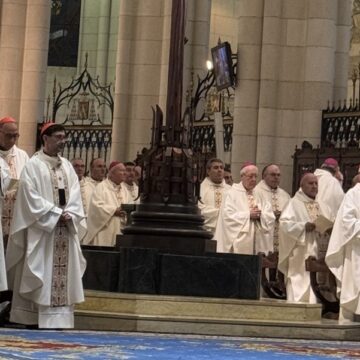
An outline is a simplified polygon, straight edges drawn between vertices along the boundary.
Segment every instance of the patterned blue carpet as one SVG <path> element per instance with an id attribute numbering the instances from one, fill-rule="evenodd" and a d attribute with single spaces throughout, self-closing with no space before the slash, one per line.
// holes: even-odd
<path id="1" fill-rule="evenodd" d="M 119 359 L 194 360 L 219 359 L 223 360 L 242 359 L 314 359 L 320 360 L 331 359 L 360 359 L 360 343 L 352 342 L 336 342 L 293 340 L 284 340 L 249 338 L 234 338 L 222 337 L 166 335 L 105 332 L 59 331 L 0 329 L 0 359 L 87 359 Z"/>

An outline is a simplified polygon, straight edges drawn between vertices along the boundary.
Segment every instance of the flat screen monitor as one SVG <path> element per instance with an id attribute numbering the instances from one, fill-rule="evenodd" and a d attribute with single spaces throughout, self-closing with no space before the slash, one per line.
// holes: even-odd
<path id="1" fill-rule="evenodd" d="M 213 69 L 215 77 L 216 84 L 217 90 L 221 90 L 233 86 L 235 82 L 232 59 L 232 54 L 230 45 L 228 42 L 224 42 L 211 49 L 212 58 L 213 62 Z"/>

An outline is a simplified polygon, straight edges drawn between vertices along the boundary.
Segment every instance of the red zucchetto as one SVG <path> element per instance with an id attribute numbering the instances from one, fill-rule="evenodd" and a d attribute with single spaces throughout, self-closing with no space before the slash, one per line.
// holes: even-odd
<path id="1" fill-rule="evenodd" d="M 119 161 L 112 161 L 109 166 L 109 170 L 108 168 L 109 171 L 114 167 L 122 163 Z"/>
<path id="2" fill-rule="evenodd" d="M 12 123 L 16 123 L 16 120 L 14 118 L 10 117 L 2 117 L 4 118 L 0 119 L 0 126 L 1 124 Z"/>
<path id="3" fill-rule="evenodd" d="M 40 136 L 43 135 L 43 134 L 46 130 L 52 126 L 56 125 L 56 123 L 52 122 L 49 122 L 45 123 L 42 127 L 40 132 Z"/>
<path id="4" fill-rule="evenodd" d="M 329 158 L 325 159 L 325 160 L 323 164 L 331 168 L 332 168 L 336 169 L 338 166 L 338 161 L 336 159 L 332 158 Z"/>

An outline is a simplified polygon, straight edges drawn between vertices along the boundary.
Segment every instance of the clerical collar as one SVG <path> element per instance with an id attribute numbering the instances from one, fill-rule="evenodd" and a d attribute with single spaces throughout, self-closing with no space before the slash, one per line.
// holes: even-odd
<path id="1" fill-rule="evenodd" d="M 61 159 L 59 155 L 55 156 L 50 156 L 48 155 L 41 149 L 38 153 L 39 158 L 45 162 L 47 162 L 51 167 L 55 168 L 60 166 L 61 164 Z"/>
<path id="2" fill-rule="evenodd" d="M 92 183 L 98 184 L 103 181 L 101 180 L 97 180 L 93 178 L 90 176 L 89 178 Z"/>
<path id="3" fill-rule="evenodd" d="M 119 184 L 114 183 L 113 181 L 108 178 L 107 179 L 110 183 L 115 189 L 120 189 L 121 187 L 121 183 Z"/>
<path id="4" fill-rule="evenodd" d="M 12 155 L 12 153 L 13 147 L 8 150 L 1 149 L 1 146 L 0 149 L 0 156 L 5 157 L 9 156 L 7 155 Z"/>
<path id="5" fill-rule="evenodd" d="M 219 187 L 223 186 L 224 182 L 224 180 L 220 183 L 216 183 L 212 181 L 208 176 L 207 178 L 211 185 L 216 186 L 214 187 Z"/>
<path id="6" fill-rule="evenodd" d="M 297 193 L 303 200 L 303 201 L 312 202 L 317 202 L 315 197 L 315 199 L 314 199 L 305 194 L 303 190 L 300 188 Z"/>
<path id="7" fill-rule="evenodd" d="M 264 189 L 268 190 L 272 192 L 276 192 L 277 191 L 279 187 L 275 188 L 275 189 L 270 187 L 265 181 L 266 180 L 261 180 L 261 183 Z"/>

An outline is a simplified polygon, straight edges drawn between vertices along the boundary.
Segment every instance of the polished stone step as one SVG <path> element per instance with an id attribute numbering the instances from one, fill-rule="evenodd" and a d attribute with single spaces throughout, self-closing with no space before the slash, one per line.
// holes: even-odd
<path id="1" fill-rule="evenodd" d="M 86 301 L 76 307 L 75 318 L 75 327 L 80 330 L 120 331 L 213 335 L 224 336 L 265 337 L 334 340 L 348 340 L 355 341 L 360 339 L 360 323 L 347 322 L 342 324 L 335 320 L 321 319 L 321 305 L 293 304 L 275 300 L 265 299 L 258 301 L 170 296 L 162 296 L 127 294 L 92 291 L 87 290 L 86 295 Z"/>
<path id="2" fill-rule="evenodd" d="M 304 303 L 298 304 L 294 304 L 283 301 L 269 299 L 263 300 L 249 300 L 194 297 L 168 296 L 131 294 L 115 293 L 86 290 L 86 302 L 77 306 L 77 310 L 101 312 L 143 316 L 190 317 L 211 319 L 236 320 L 301 321 L 315 321 L 321 319 L 321 305 Z"/>

